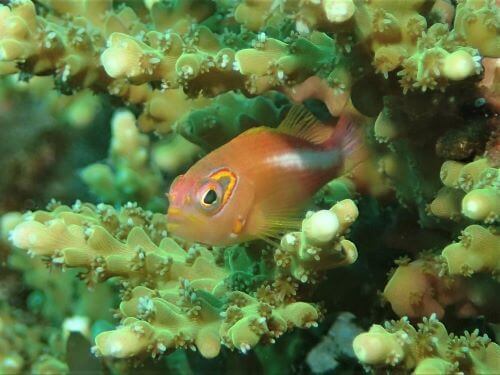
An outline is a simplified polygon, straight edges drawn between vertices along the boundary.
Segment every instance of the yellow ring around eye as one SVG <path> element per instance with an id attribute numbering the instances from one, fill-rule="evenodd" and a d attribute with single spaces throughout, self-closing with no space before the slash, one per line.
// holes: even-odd
<path id="1" fill-rule="evenodd" d="M 237 178 L 235 174 L 227 168 L 223 168 L 210 175 L 210 178 L 217 180 L 225 187 L 222 198 L 222 205 L 225 205 L 229 199 L 236 185 Z"/>

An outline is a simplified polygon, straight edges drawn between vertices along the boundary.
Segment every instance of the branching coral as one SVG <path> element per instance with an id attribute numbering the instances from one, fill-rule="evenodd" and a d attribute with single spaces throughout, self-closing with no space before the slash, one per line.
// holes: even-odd
<path id="1" fill-rule="evenodd" d="M 411 262 L 407 259 L 397 261 L 398 267 L 391 276 L 383 292 L 383 296 L 390 304 L 393 311 L 399 316 L 406 316 L 413 319 L 435 314 L 439 319 L 443 318 L 446 312 L 452 312 L 459 317 L 470 317 L 480 314 L 489 315 L 496 320 L 494 311 L 500 307 L 493 297 L 492 293 L 497 287 L 496 281 L 482 277 L 463 277 L 455 275 L 448 275 L 446 262 L 436 256 L 428 255 Z"/>
<path id="2" fill-rule="evenodd" d="M 15 210 L 25 210 L 35 196 L 40 193 L 39 199 L 45 203 L 56 195 L 61 199 L 75 199 L 83 194 L 79 186 L 73 186 L 68 190 L 65 185 L 73 176 L 75 168 L 99 154 L 100 142 L 89 142 L 83 135 L 88 131 L 93 131 L 93 124 L 104 117 L 102 97 L 94 96 L 90 91 L 81 91 L 72 96 L 65 96 L 53 89 L 53 80 L 49 77 L 35 77 L 28 82 L 20 81 L 21 75 L 0 78 L 0 126 L 2 133 L 2 155 L 0 159 L 0 168 L 3 172 L 0 178 L 0 191 L 3 198 L 0 204 L 0 213 Z M 81 134 L 76 140 L 72 138 L 74 134 Z"/>
<path id="3" fill-rule="evenodd" d="M 58 331 L 48 326 L 38 325 L 26 320 L 22 313 L 18 312 L 14 315 L 9 313 L 8 309 L 3 304 L 0 308 L 0 372 L 7 374 L 22 374 L 29 371 L 39 374 L 67 374 L 69 370 L 66 364 L 61 360 L 64 354 L 64 350 L 62 347 L 62 338 L 58 335 Z"/>
<path id="4" fill-rule="evenodd" d="M 467 224 L 473 221 L 491 226 L 487 227 L 476 224 L 466 226 L 461 232 L 458 242 L 452 243 L 442 249 L 441 257 L 428 256 L 410 263 L 402 261 L 384 289 L 384 296 L 390 302 L 394 312 L 400 316 L 420 317 L 435 313 L 439 318 L 443 317 L 446 307 L 454 306 L 459 316 L 468 316 L 476 314 L 478 310 L 488 309 L 486 299 L 478 296 L 478 289 L 488 290 L 487 284 L 495 284 L 499 269 L 500 241 L 494 225 L 498 222 L 498 169 L 492 167 L 486 158 L 481 158 L 467 164 L 455 161 L 446 161 L 441 167 L 441 180 L 445 186 L 438 192 L 436 197 L 429 207 L 431 213 L 441 218 Z M 494 279 L 490 281 L 470 276 L 487 273 Z"/>
<path id="5" fill-rule="evenodd" d="M 483 56 L 490 57 L 498 57 L 500 38 L 499 33 L 500 23 L 498 15 L 498 3 L 494 0 L 481 0 L 479 1 L 460 1 L 456 10 L 456 16 L 454 22 L 454 27 L 458 35 L 466 41 L 470 45 L 478 49 Z"/>
<path id="6" fill-rule="evenodd" d="M 255 31 L 273 23 L 280 11 L 283 18 L 292 13 L 291 18 L 295 20 L 295 25 L 298 32 L 307 35 L 311 30 L 329 31 L 333 33 L 338 44 L 349 51 L 353 48 L 355 38 L 373 54 L 373 65 L 376 71 L 387 77 L 390 72 L 397 70 L 401 85 L 405 91 L 417 88 L 424 90 L 445 86 L 448 80 L 460 80 L 479 73 L 480 69 L 478 52 L 460 42 L 463 33 L 473 39 L 471 27 L 479 27 L 486 39 L 482 42 L 470 43 L 476 48 L 483 45 L 485 50 L 490 51 L 498 36 L 486 34 L 498 31 L 498 21 L 495 17 L 496 11 L 493 1 L 484 1 L 482 8 L 470 1 L 464 3 L 458 8 L 456 21 L 457 33 L 448 31 L 448 25 L 440 23 L 428 27 L 426 18 L 432 10 L 432 2 L 420 1 L 375 1 L 367 2 L 348 0 L 325 0 L 316 2 L 307 2 L 299 8 L 294 1 L 288 1 L 279 6 L 271 2 L 264 1 L 256 4 L 245 2 L 236 8 L 236 18 Z M 242 13 L 246 8 L 262 12 L 260 20 L 251 16 L 251 12 Z M 474 18 L 473 25 L 480 25 L 477 13 L 488 22 L 483 26 L 461 26 L 470 24 L 470 20 Z M 245 23 L 249 16 L 254 23 Z M 314 31 L 310 35 L 314 44 Z"/>
<path id="7" fill-rule="evenodd" d="M 463 230 L 460 238 L 460 242 L 451 244 L 444 248 L 442 254 L 447 264 L 448 272 L 453 275 L 459 275 L 470 276 L 478 272 L 490 273 L 497 278 L 500 270 L 500 240 L 499 235 L 479 225 L 471 225 Z"/>
<path id="8" fill-rule="evenodd" d="M 152 159 L 161 171 L 171 175 L 175 175 L 193 162 L 202 152 L 201 148 L 197 145 L 189 141 L 182 136 L 177 134 L 172 135 L 172 136 L 158 142 L 154 145 L 152 153 Z"/>
<path id="9" fill-rule="evenodd" d="M 2 61 L 22 62 L 22 69 L 38 75 L 55 74 L 62 87 L 67 87 L 70 91 L 72 85 L 79 87 L 98 87 L 109 81 L 104 75 L 97 62 L 99 49 L 106 37 L 112 30 L 106 30 L 106 26 L 124 28 L 130 27 L 133 20 L 127 20 L 125 15 L 112 17 L 113 22 L 106 20 L 101 21 L 99 15 L 106 11 L 111 9 L 111 1 L 100 2 L 98 7 L 89 7 L 89 3 L 80 5 L 76 2 L 71 2 L 65 8 L 58 10 L 70 15 L 73 19 L 69 22 L 54 18 L 50 20 L 36 15 L 35 5 L 29 1 L 12 2 L 10 7 L 4 6 L 0 7 L 2 31 L 1 43 Z"/>
<path id="10" fill-rule="evenodd" d="M 499 188 L 500 180 L 498 167 L 493 166 L 485 157 L 466 164 L 454 161 L 447 161 L 442 166 L 440 175 L 442 181 L 445 186 L 439 191 L 437 196 L 430 205 L 430 212 L 435 215 L 442 218 L 456 220 L 460 220 L 462 215 L 471 220 L 486 224 L 495 224 L 499 219 L 500 211 L 499 200 L 500 202 Z"/>
<path id="11" fill-rule="evenodd" d="M 163 215 L 144 211 L 135 204 L 131 203 L 126 204 L 120 211 L 116 211 L 110 206 L 103 204 L 96 206 L 77 202 L 71 207 L 59 205 L 55 202 L 51 207 L 54 211 L 38 211 L 27 214 L 27 220 L 16 227 L 11 234 L 12 241 L 17 247 L 28 249 L 37 255 L 49 257 L 52 264 L 62 264 L 72 267 L 90 265 L 88 273 L 83 276 L 89 285 L 127 271 L 120 268 L 120 262 L 113 255 L 118 254 L 118 259 L 123 252 L 132 263 L 137 256 L 137 263 L 141 261 L 139 254 L 141 249 L 135 249 L 136 246 L 147 245 L 149 249 L 165 235 L 165 220 Z M 131 250 L 125 250 L 126 246 L 119 241 L 131 241 Z M 106 267 L 109 256 L 110 267 Z M 147 238 L 145 243 L 140 242 Z"/>
<path id="12" fill-rule="evenodd" d="M 16 92 L 16 96 L 26 96 L 38 101 L 43 100 L 43 106 L 47 108 L 49 113 L 59 120 L 57 121 L 79 129 L 86 128 L 95 120 L 97 115 L 102 108 L 101 97 L 95 95 L 89 90 L 82 90 L 70 96 L 64 95 L 54 89 L 51 77 L 41 76 L 33 77 L 26 81 L 23 79 L 22 74 L 17 74 L 1 78 L 0 91 L 0 97 L 4 100 L 8 97 L 12 98 L 12 94 Z"/>
<path id="13" fill-rule="evenodd" d="M 76 169 L 100 201 L 115 205 L 76 203 L 71 207 L 52 201 L 46 211 L 27 212 L 10 236 L 18 250 L 2 246 L 2 258 L 15 280 L 30 290 L 15 303 L 50 321 L 46 333 L 60 331 L 61 320 L 82 313 L 96 337 L 94 350 L 106 367 L 116 359 L 133 358 L 136 363 L 184 348 L 197 349 L 205 359 L 218 356 L 223 347 L 242 352 L 255 348 L 261 364 L 266 362 L 258 343 L 273 343 L 289 329 L 315 327 L 326 311 L 312 301 L 332 284 L 321 281 L 339 273 L 345 282 L 326 303 L 344 310 L 350 284 L 359 285 L 362 296 L 382 286 L 395 255 L 388 248 L 415 259 L 401 258 L 383 293 L 397 315 L 417 318 L 434 313 L 442 320 L 453 309 L 457 318 L 495 317 L 494 290 L 498 287 L 499 217 L 497 85 L 499 49 L 498 2 L 491 0 L 369 0 L 261 0 L 94 1 L 12 0 L 0 6 L 0 75 L 12 75 L 29 84 L 1 84 L 1 121 L 13 104 L 8 95 L 21 87 L 43 97 L 56 122 L 74 124 L 58 142 L 45 142 L 36 130 L 45 127 L 45 117 L 37 116 L 31 129 L 22 120 L 0 125 L 12 149 L 29 149 L 16 139 L 35 139 L 37 158 L 27 151 L 19 164 L 2 156 L 1 165 L 15 166 L 2 175 L 11 187 L 28 186 L 30 194 L 3 193 L 0 212 L 36 207 L 51 196 L 66 201 L 92 199 L 72 191 Z M 363 144 L 336 178 L 319 192 L 299 231 L 288 233 L 273 247 L 257 241 L 221 249 L 174 241 L 166 232 L 161 168 L 167 183 L 197 159 L 254 126 L 277 126 L 290 100 L 301 103 L 330 127 L 343 115 L 353 120 Z M 420 373 L 454 371 L 481 373 L 497 368 L 498 347 L 473 333 L 457 339 L 432 317 L 415 330 L 404 320 L 374 329 L 356 338 L 354 348 L 361 363 L 383 369 Z M 97 129 L 99 102 L 129 107 L 113 116 L 108 161 L 102 163 L 103 152 L 85 153 L 69 137 L 98 144 L 103 133 Z M 122 284 L 119 327 L 96 328 L 103 311 L 92 311 L 86 302 L 107 297 L 114 280 Z M 0 353 L 17 371 L 50 372 L 60 356 L 33 367 L 34 357 L 25 353 L 20 364 L 18 340 L 6 343 L 2 335 Z M 64 159 L 59 143 L 82 157 L 54 190 L 36 179 Z M 355 306 L 366 318 L 382 313 L 371 300 L 360 306 L 358 294 Z M 4 216 L 4 232 L 21 219 L 17 213 Z M 330 273 L 325 271 L 355 262 L 359 253 L 353 242 L 361 247 L 359 265 Z M 32 304 L 39 291 L 55 304 Z M 227 372 L 238 354 L 223 356 Z M 13 323 L 13 305 L 0 318 Z M 46 95 L 49 85 L 68 97 Z M 44 272 L 44 264 L 69 272 Z M 84 283 L 68 280 L 78 272 Z M 61 136 L 62 127 L 56 127 L 51 135 Z M 349 230 L 359 213 L 358 227 Z M 416 254 L 422 247 L 433 250 Z"/>
<path id="14" fill-rule="evenodd" d="M 333 248 L 332 241 L 345 232 L 356 219 L 358 215 L 357 207 L 352 200 L 346 199 L 335 204 L 330 211 L 324 210 L 309 214 L 302 224 L 302 231 L 285 235 L 282 240 L 281 247 L 275 254 L 275 261 L 278 266 L 290 270 L 291 275 L 298 280 L 305 282 L 311 279 L 315 280 L 316 272 L 340 265 L 354 263 L 357 258 L 357 248 L 351 241 L 340 238 Z"/>
<path id="15" fill-rule="evenodd" d="M 2 53 L 0 59 L 5 64 L 4 75 L 13 72 L 7 62 L 17 63 L 19 70 L 26 74 L 44 75 L 53 74 L 57 87 L 64 93 L 70 93 L 81 88 L 90 88 L 97 92 L 106 92 L 120 97 L 126 102 L 145 104 L 146 112 L 159 123 L 166 120 L 161 116 L 165 112 L 158 109 L 158 98 L 164 96 L 162 92 L 154 92 L 145 85 L 131 85 L 124 79 L 114 79 L 117 75 L 117 64 L 127 64 L 133 56 L 123 44 L 131 45 L 143 43 L 139 41 L 152 26 L 144 24 L 132 8 L 124 7 L 117 11 L 113 10 L 112 1 L 102 1 L 97 7 L 91 2 L 57 2 L 47 1 L 43 3 L 54 12 L 49 18 L 36 14 L 35 5 L 30 1 L 13 2 L 8 6 L 0 5 L 0 44 Z M 175 24 L 180 10 L 189 8 L 189 2 L 183 1 L 176 10 L 159 5 L 151 8 L 151 19 L 155 26 L 164 31 Z M 147 70 L 157 62 L 151 57 L 145 57 L 142 62 L 134 61 L 133 69 Z M 121 34 L 122 38 L 119 57 L 112 55 L 113 40 L 119 39 Z M 162 33 L 152 32 L 156 37 L 147 34 L 159 43 L 169 44 Z M 105 64 L 101 65 L 101 60 L 106 61 L 114 61 L 114 70 Z M 202 10 L 197 10 L 195 19 L 203 19 Z M 100 56 L 105 47 L 109 36 L 110 47 Z M 187 34 L 187 23 L 180 27 Z M 106 75 L 106 71 L 111 69 L 115 74 Z M 177 84 L 180 77 L 176 76 L 173 81 Z M 211 6 L 207 4 L 206 11 L 210 12 Z M 106 59 L 108 55 L 114 56 L 112 60 Z M 197 40 L 198 36 L 193 36 L 190 40 Z M 126 76 L 132 78 L 132 70 Z M 191 54 L 195 59 L 197 55 Z M 168 99 L 171 95 L 166 94 Z"/>
<path id="16" fill-rule="evenodd" d="M 386 322 L 384 326 L 373 325 L 368 332 L 360 334 L 354 339 L 353 346 L 355 354 L 361 362 L 376 369 L 389 369 L 393 371 L 411 371 L 416 374 L 460 372 L 471 374 L 493 374 L 497 372 L 500 365 L 500 346 L 490 340 L 487 335 L 480 336 L 478 330 L 470 333 L 466 331 L 463 336 L 457 336 L 448 333 L 443 324 L 433 314 L 418 324 L 417 330 L 404 318 L 399 321 Z"/>
<path id="17" fill-rule="evenodd" d="M 102 333 L 96 339 L 96 353 L 108 356 L 123 358 L 149 353 L 155 357 L 172 348 L 189 347 L 197 348 L 204 357 L 210 358 L 219 354 L 221 344 L 246 351 L 261 341 L 273 341 L 291 327 L 305 328 L 315 325 L 320 316 L 320 310 L 315 305 L 297 300 L 298 284 L 293 277 L 304 283 L 311 280 L 310 273 L 352 263 L 356 260 L 356 248 L 351 242 L 340 237 L 357 217 L 357 209 L 352 201 L 346 200 L 334 205 L 331 211 L 320 211 L 305 219 L 302 232 L 285 235 L 283 248 L 274 255 L 279 266 L 271 279 L 249 294 L 241 291 L 231 291 L 225 281 L 232 271 L 205 247 L 195 246 L 185 250 L 164 234 L 164 216 L 144 211 L 130 204 L 118 211 L 106 205 L 77 204 L 73 207 L 59 206 L 52 211 L 38 211 L 28 215 L 12 232 L 11 239 L 16 246 L 38 255 L 48 257 L 51 263 L 71 267 L 82 267 L 87 270 L 81 276 L 90 285 L 118 275 L 124 280 L 124 289 L 120 312 L 123 318 L 122 326 L 113 331 Z M 311 229 L 311 220 L 316 224 Z"/>
<path id="18" fill-rule="evenodd" d="M 439 191 L 437 196 L 430 206 L 430 211 L 437 216 L 458 221 L 463 220 L 462 215 L 467 219 L 488 225 L 494 225 L 498 223 L 500 212 L 500 201 L 498 168 L 492 166 L 486 157 L 467 164 L 452 161 L 448 161 L 443 164 L 441 171 L 441 180 L 445 186 Z M 469 276 L 478 272 L 487 272 L 497 275 L 499 270 L 498 257 L 500 253 L 500 242 L 494 226 L 489 229 L 478 224 L 474 224 L 466 227 L 461 233 L 460 242 L 451 244 L 443 250 L 443 256 L 446 261 L 448 270 L 453 275 L 460 275 Z"/>
<path id="19" fill-rule="evenodd" d="M 22 72 L 39 75 L 52 74 L 63 93 L 87 87 L 99 92 L 108 92 L 128 102 L 144 104 L 146 116 L 139 121 L 147 128 L 166 128 L 169 116 L 159 103 L 167 103 L 179 86 L 192 97 L 201 94 L 213 96 L 236 88 L 252 94 L 259 94 L 271 89 L 285 89 L 316 75 L 326 78 L 335 87 L 342 75 L 341 85 L 351 86 L 352 77 L 368 68 L 365 63 L 345 64 L 343 57 L 349 55 L 357 40 L 361 53 L 373 54 L 374 69 L 387 77 L 390 72 L 397 70 L 403 90 L 445 88 L 449 81 L 462 80 L 481 71 L 478 52 L 462 42 L 463 38 L 468 42 L 472 34 L 470 23 L 479 24 L 476 17 L 485 18 L 483 46 L 474 40 L 473 45 L 495 54 L 496 10 L 491 1 L 484 1 L 481 7 L 466 1 L 457 9 L 456 30 L 449 31 L 447 24 L 437 23 L 428 28 L 425 16 L 429 14 L 432 2 L 416 1 L 388 3 L 379 1 L 370 3 L 330 0 L 300 4 L 292 0 L 277 4 L 265 1 L 256 4 L 244 2 L 236 6 L 233 19 L 226 3 L 218 2 L 216 7 L 208 2 L 193 3 L 185 0 L 167 6 L 157 1 L 146 9 L 140 7 L 113 9 L 111 0 L 102 2 L 96 8 L 87 1 L 62 3 L 49 1 L 42 2 L 54 13 L 49 18 L 37 14 L 33 3 L 28 0 L 1 7 L 2 35 L 1 40 L 3 64 L 16 63 Z M 277 32 L 280 28 L 287 30 L 287 18 L 295 20 L 296 33 Z M 225 17 L 224 28 L 213 27 L 213 20 Z M 238 32 L 240 23 L 259 33 Z M 5 74 L 11 73 L 11 65 L 5 65 Z M 155 89 L 151 90 L 144 83 L 151 83 Z M 198 23 L 190 28 L 188 20 Z M 325 31 L 336 35 L 333 40 Z M 255 18 L 255 12 L 264 12 Z"/>
<path id="20" fill-rule="evenodd" d="M 105 202 L 121 204 L 132 200 L 145 205 L 154 205 L 153 198 L 160 196 L 161 178 L 158 168 L 153 165 L 149 159 L 149 140 L 147 136 L 140 133 L 136 126 L 134 114 L 124 110 L 115 113 L 111 123 L 112 137 L 109 151 L 110 165 L 100 163 L 96 163 L 86 167 L 81 173 L 82 178 L 89 186 L 92 192 Z"/>
<path id="21" fill-rule="evenodd" d="M 125 78 L 136 84 L 155 81 L 160 81 L 165 88 L 173 88 L 183 85 L 189 90 L 213 89 L 207 93 L 214 95 L 226 90 L 238 87 L 238 75 L 233 68 L 235 51 L 230 48 L 225 47 L 222 41 L 207 27 L 201 26 L 194 31 L 184 35 L 176 33 L 162 33 L 158 31 L 151 31 L 146 34 L 143 42 L 123 33 L 114 33 L 110 35 L 108 48 L 101 54 L 101 62 L 108 75 L 116 79 Z M 208 83 L 225 82 L 228 86 L 221 85 L 217 87 Z"/>

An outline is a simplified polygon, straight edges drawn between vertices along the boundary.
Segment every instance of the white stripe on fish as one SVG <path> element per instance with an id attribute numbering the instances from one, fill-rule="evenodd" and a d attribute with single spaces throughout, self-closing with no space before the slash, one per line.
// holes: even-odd
<path id="1" fill-rule="evenodd" d="M 323 151 L 298 151 L 271 156 L 266 159 L 266 162 L 275 165 L 290 169 L 300 170 L 311 169 L 316 169 L 323 170 L 332 168 L 340 163 L 340 154 L 339 150 Z"/>

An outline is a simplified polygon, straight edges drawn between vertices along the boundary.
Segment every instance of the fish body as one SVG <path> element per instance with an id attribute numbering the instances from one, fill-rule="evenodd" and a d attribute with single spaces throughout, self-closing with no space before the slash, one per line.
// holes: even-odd
<path id="1" fill-rule="evenodd" d="M 259 238 L 270 240 L 281 232 L 298 228 L 303 208 L 315 192 L 336 176 L 342 166 L 346 154 L 352 151 L 355 142 L 349 121 L 341 118 L 335 128 L 319 124 L 311 115 L 294 106 L 278 129 L 263 127 L 250 129 L 209 154 L 192 166 L 185 175 L 180 175 L 172 185 L 169 194 L 170 206 L 167 214 L 168 230 L 174 235 L 191 241 L 214 245 L 227 245 Z"/>

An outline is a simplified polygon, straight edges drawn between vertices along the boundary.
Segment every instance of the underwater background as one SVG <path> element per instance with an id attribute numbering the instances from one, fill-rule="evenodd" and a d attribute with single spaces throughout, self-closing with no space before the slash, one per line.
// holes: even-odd
<path id="1" fill-rule="evenodd" d="M 0 374 L 259 374 L 358 374 L 362 373 L 469 374 L 500 374 L 500 244 L 499 231 L 500 209 L 500 1 L 490 0 L 0 0 Z M 334 124 L 344 115 L 352 119 L 363 141 L 363 162 L 346 161 L 346 168 L 312 197 L 296 229 L 280 233 L 277 241 L 256 240 L 224 247 L 199 244 L 172 237 L 167 229 L 168 190 L 175 178 L 205 156 L 253 127 L 277 127 L 294 104 L 302 105 L 324 124 Z"/>

